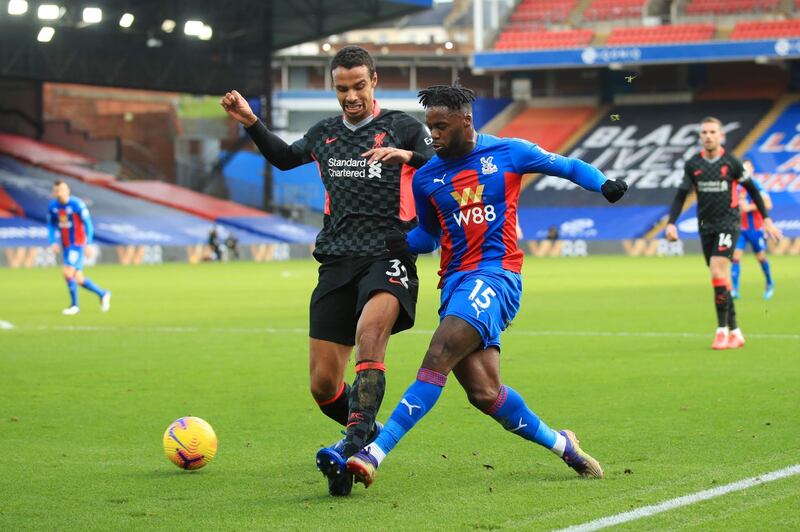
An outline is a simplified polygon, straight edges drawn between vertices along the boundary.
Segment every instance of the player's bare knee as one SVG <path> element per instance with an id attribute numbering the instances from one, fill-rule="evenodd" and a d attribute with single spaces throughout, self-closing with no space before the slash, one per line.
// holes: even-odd
<path id="1" fill-rule="evenodd" d="M 357 353 L 356 358 L 357 361 L 368 359 L 374 361 L 382 361 L 384 357 L 390 334 L 390 330 L 386 330 L 381 326 L 376 324 L 375 326 L 369 326 L 358 329 L 356 333 L 356 349 Z"/>
<path id="2" fill-rule="evenodd" d="M 423 367 L 429 369 L 442 373 L 446 373 L 450 371 L 455 364 L 455 354 L 450 343 L 445 339 L 441 339 L 434 337 L 429 346 L 423 361 Z"/>
<path id="3" fill-rule="evenodd" d="M 310 391 L 314 399 L 318 404 L 330 400 L 338 393 L 341 386 L 341 381 L 325 376 L 316 376 L 312 375 L 310 382 Z"/>
<path id="4" fill-rule="evenodd" d="M 476 388 L 478 387 L 466 390 L 468 399 L 471 405 L 484 412 L 491 408 L 497 398 L 497 390 L 493 388 L 485 387 Z"/>

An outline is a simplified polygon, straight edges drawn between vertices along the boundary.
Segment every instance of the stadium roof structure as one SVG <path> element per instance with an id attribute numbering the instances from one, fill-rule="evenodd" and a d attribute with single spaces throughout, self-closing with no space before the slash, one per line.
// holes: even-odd
<path id="1" fill-rule="evenodd" d="M 272 52 L 279 49 L 418 12 L 433 7 L 431 0 L 197 0 L 51 0 L 59 6 L 49 19 L 42 19 L 41 4 L 17 1 L 0 3 L 0 77 L 185 92 L 202 94 L 217 93 L 236 87 L 251 93 L 263 93 L 270 84 Z M 90 8 L 99 8 L 101 21 L 94 22 L 99 12 L 85 13 Z"/>

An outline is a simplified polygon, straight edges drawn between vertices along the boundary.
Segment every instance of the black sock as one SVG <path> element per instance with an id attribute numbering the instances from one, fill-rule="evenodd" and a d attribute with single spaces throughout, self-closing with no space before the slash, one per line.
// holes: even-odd
<path id="1" fill-rule="evenodd" d="M 728 320 L 730 304 L 730 293 L 727 288 L 726 284 L 724 280 L 714 279 L 712 282 L 714 286 L 714 294 L 715 304 L 718 321 L 718 327 L 728 327 Z"/>
<path id="2" fill-rule="evenodd" d="M 727 292 L 729 301 L 728 318 L 728 325 L 730 330 L 734 330 L 734 329 L 738 328 L 735 307 L 734 302 L 730 290 Z"/>
<path id="3" fill-rule="evenodd" d="M 343 382 L 339 392 L 332 398 L 322 403 L 318 403 L 320 410 L 327 416 L 343 426 L 347 424 L 349 409 L 350 386 Z"/>
<path id="4" fill-rule="evenodd" d="M 346 429 L 346 442 L 343 452 L 347 458 L 365 446 L 367 441 L 373 430 L 376 416 L 382 402 L 385 390 L 385 367 L 383 363 L 364 361 L 356 365 L 356 376 L 350 396 L 350 411 Z"/>

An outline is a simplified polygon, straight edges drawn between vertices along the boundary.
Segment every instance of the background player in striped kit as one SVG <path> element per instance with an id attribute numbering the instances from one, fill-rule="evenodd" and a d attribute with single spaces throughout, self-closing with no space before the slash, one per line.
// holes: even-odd
<path id="1" fill-rule="evenodd" d="M 764 294 L 764 299 L 771 299 L 774 293 L 774 283 L 771 272 L 770 264 L 767 257 L 766 237 L 763 228 L 763 218 L 745 189 L 741 189 L 740 194 L 740 207 L 742 212 L 741 231 L 733 256 L 731 273 L 732 277 L 732 287 L 731 294 L 734 299 L 738 299 L 740 295 L 739 289 L 740 271 L 741 266 L 740 262 L 748 243 L 749 243 L 754 252 L 763 272 L 766 283 Z M 772 202 L 770 197 L 763 189 L 759 182 L 753 179 L 753 183 L 759 191 L 768 211 L 772 209 Z M 752 162 L 748 159 L 742 161 L 746 177 L 753 177 L 754 171 Z"/>
<path id="2" fill-rule="evenodd" d="M 741 220 L 738 185 L 744 187 L 750 195 L 762 217 L 765 234 L 770 238 L 778 239 L 782 236 L 780 230 L 772 223 L 762 198 L 751 177 L 744 174 L 742 162 L 722 147 L 723 133 L 721 120 L 713 117 L 705 117 L 700 124 L 700 138 L 703 149 L 686 161 L 683 181 L 678 190 L 670 210 L 668 223 L 665 233 L 667 240 L 674 241 L 679 238 L 675 222 L 680 214 L 689 191 L 693 189 L 697 192 L 698 227 L 705 259 L 710 271 L 718 324 L 711 347 L 717 350 L 742 347 L 745 342 L 743 334 L 737 323 L 735 307 L 731 293 L 731 260 L 738 237 Z"/>
<path id="3" fill-rule="evenodd" d="M 78 285 L 96 294 L 100 299 L 101 311 L 105 312 L 110 309 L 111 292 L 101 288 L 86 277 L 83 271 L 84 257 L 91 253 L 91 248 L 87 246 L 93 242 L 93 226 L 88 209 L 83 201 L 76 197 L 70 195 L 70 189 L 66 182 L 59 180 L 54 182 L 52 191 L 54 198 L 49 204 L 47 217 L 50 243 L 54 253 L 63 250 L 63 263 L 62 272 L 66 282 L 70 296 L 70 306 L 61 312 L 65 315 L 73 315 L 79 312 L 77 289 Z"/>
<path id="4" fill-rule="evenodd" d="M 549 153 L 536 145 L 520 139 L 502 139 L 487 135 L 476 135 L 472 121 L 471 104 L 475 96 L 471 90 L 457 86 L 432 86 L 419 93 L 437 155 L 416 173 L 413 183 L 419 226 L 407 235 L 397 232 L 387 234 L 387 247 L 395 256 L 432 251 L 441 244 L 441 290 L 440 323 L 433 336 L 415 381 L 406 391 L 377 439 L 349 459 L 347 467 L 367 487 L 373 482 L 378 466 L 399 441 L 436 403 L 452 370 L 473 405 L 496 420 L 508 431 L 551 450 L 582 476 L 603 478 L 603 471 L 599 463 L 579 447 L 579 442 L 572 430 L 554 431 L 531 410 L 515 390 L 501 383 L 499 370 L 500 334 L 514 318 L 519 308 L 522 284 L 520 273 L 524 257 L 516 238 L 517 206 L 522 174 L 535 172 L 564 177 L 589 190 L 602 193 L 610 203 L 619 200 L 628 188 L 624 182 L 609 180 L 598 170 L 584 162 Z"/>
<path id="5" fill-rule="evenodd" d="M 315 463 L 328 479 L 329 493 L 340 496 L 350 494 L 353 477 L 345 472 L 345 460 L 373 437 L 379 428 L 375 419 L 385 392 L 385 354 L 390 335 L 409 328 L 414 324 L 418 285 L 414 260 L 402 261 L 387 257 L 383 237 L 390 229 L 409 229 L 416 221 L 410 183 L 415 168 L 420 168 L 433 154 L 430 136 L 422 124 L 406 113 L 380 108 L 373 97 L 378 78 L 372 58 L 364 48 L 348 45 L 337 52 L 331 63 L 331 76 L 344 115 L 324 119 L 312 127 L 303 138 L 289 145 L 265 127 L 239 93 L 231 90 L 220 102 L 228 114 L 244 125 L 250 136 L 268 161 L 284 171 L 316 160 L 326 192 L 325 222 L 317 238 L 314 255 L 320 263 L 318 283 L 311 297 L 309 341 L 311 393 L 324 414 L 346 427 L 345 439 L 318 451 Z M 343 379 L 354 344 L 356 352 L 356 378 L 351 388 Z"/>

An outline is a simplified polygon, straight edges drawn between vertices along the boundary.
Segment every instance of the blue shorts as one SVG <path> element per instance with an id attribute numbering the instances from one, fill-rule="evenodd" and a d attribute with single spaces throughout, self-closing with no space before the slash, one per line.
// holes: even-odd
<path id="1" fill-rule="evenodd" d="M 456 316 L 466 321 L 476 329 L 481 336 L 484 349 L 493 346 L 500 348 L 500 333 L 505 330 L 514 318 L 519 309 L 522 289 L 522 282 L 519 274 L 500 268 L 484 268 L 479 270 L 458 272 L 447 277 L 441 290 L 441 305 L 439 311 L 440 320 L 447 316 Z"/>
<path id="2" fill-rule="evenodd" d="M 766 243 L 764 231 L 760 229 L 748 229 L 742 231 L 737 242 L 736 249 L 745 250 L 747 243 L 751 245 L 752 249 L 756 253 L 766 250 Z"/>
<path id="3" fill-rule="evenodd" d="M 82 270 L 84 265 L 84 246 L 70 246 L 62 250 L 63 254 L 64 266 L 70 266 L 78 270 Z"/>

